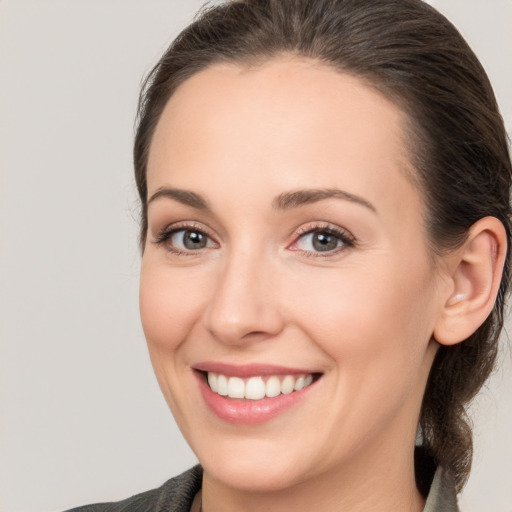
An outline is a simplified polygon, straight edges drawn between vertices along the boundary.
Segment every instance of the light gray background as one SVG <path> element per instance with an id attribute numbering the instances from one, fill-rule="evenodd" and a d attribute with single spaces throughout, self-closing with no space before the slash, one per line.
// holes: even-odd
<path id="1" fill-rule="evenodd" d="M 193 464 L 196 459 L 181 438 L 153 377 L 138 316 L 138 290 L 137 207 L 131 164 L 133 121 L 140 80 L 181 27 L 189 22 L 202 1 L 137 0 L 0 0 L 0 282 L 1 286 L 0 433 L 0 510 L 4 512 L 54 511 L 89 502 L 118 499 L 155 486 Z M 480 398 L 474 412 L 477 449 L 473 474 L 461 501 L 464 511 L 512 512 L 512 359 L 509 347 L 502 354 L 503 365 Z M 509 128 L 512 120 L 512 0 L 439 0 L 432 2 L 452 19 L 471 43 L 490 74 Z"/>

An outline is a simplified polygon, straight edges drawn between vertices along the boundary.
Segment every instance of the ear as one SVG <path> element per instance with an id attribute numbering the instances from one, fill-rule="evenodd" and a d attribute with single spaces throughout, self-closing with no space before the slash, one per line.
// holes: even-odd
<path id="1" fill-rule="evenodd" d="M 476 331 L 488 317 L 492 310 L 499 290 L 507 249 L 507 240 L 505 228 L 501 222 L 494 217 L 485 217 L 476 222 L 471 228 L 467 239 L 461 248 L 457 249 L 450 255 L 449 270 L 450 290 L 437 320 L 433 334 L 436 341 L 444 345 L 453 345 L 466 339 Z"/>

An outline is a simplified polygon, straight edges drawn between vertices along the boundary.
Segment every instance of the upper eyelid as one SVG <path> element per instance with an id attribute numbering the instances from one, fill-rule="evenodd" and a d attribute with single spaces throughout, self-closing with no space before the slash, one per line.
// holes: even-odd
<path id="1" fill-rule="evenodd" d="M 336 235 L 342 236 L 348 239 L 353 242 L 355 242 L 355 236 L 347 229 L 335 224 L 325 221 L 317 223 L 310 223 L 304 224 L 294 229 L 290 235 L 290 237 L 298 237 L 314 232 L 320 232 L 324 231 L 329 232 Z"/>
<path id="2" fill-rule="evenodd" d="M 187 231 L 199 231 L 209 236 L 213 239 L 215 239 L 215 235 L 213 235 L 212 230 L 203 224 L 199 222 L 195 221 L 178 221 L 167 225 L 163 228 L 157 231 L 159 233 L 166 233 L 177 232 L 182 230 Z"/>

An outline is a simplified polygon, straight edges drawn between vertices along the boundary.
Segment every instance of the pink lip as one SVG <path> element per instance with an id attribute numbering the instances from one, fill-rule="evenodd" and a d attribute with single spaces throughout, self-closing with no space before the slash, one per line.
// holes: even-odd
<path id="1" fill-rule="evenodd" d="M 306 397 L 311 388 L 315 386 L 315 382 L 309 386 L 299 391 L 295 391 L 287 395 L 282 394 L 272 398 L 264 398 L 260 400 L 252 400 L 234 399 L 222 396 L 212 391 L 207 383 L 203 373 L 195 371 L 201 394 L 208 408 L 220 419 L 233 424 L 246 425 L 255 425 L 269 421 L 282 414 L 287 410 L 297 404 Z M 211 365 L 217 369 L 202 370 L 204 366 L 200 365 L 202 371 L 210 371 L 230 376 L 248 377 L 259 375 L 287 375 L 299 373 L 306 374 L 312 372 L 304 371 L 292 371 L 288 368 L 272 367 L 272 371 L 261 372 L 262 368 L 269 369 L 270 367 L 266 366 L 262 367 L 258 365 L 239 366 L 235 368 L 229 365 L 217 364 Z"/>
<path id="2" fill-rule="evenodd" d="M 254 376 L 287 375 L 297 375 L 315 373 L 308 369 L 302 369 L 273 365 L 253 364 L 239 365 L 235 365 L 217 362 L 211 362 L 207 361 L 194 365 L 194 369 L 205 372 L 212 372 L 221 374 L 227 376 L 234 376 L 242 378 L 248 378 Z"/>

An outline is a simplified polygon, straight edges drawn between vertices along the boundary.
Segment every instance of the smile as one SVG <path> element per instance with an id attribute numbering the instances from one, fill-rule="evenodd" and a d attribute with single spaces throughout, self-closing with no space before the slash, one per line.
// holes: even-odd
<path id="1" fill-rule="evenodd" d="M 236 365 L 210 361 L 196 364 L 193 369 L 204 403 L 211 412 L 224 422 L 241 425 L 257 425 L 270 421 L 302 403 L 314 392 L 323 376 L 323 372 L 317 372 L 304 368 L 296 368 L 264 364 L 248 364 Z"/>
<path id="2" fill-rule="evenodd" d="M 235 399 L 257 400 L 261 400 L 265 398 L 273 398 L 281 395 L 287 395 L 300 390 L 312 384 L 313 380 L 313 374 L 274 376 L 253 376 L 249 378 L 231 377 L 212 372 L 207 372 L 207 381 L 211 390 L 218 395 Z"/>

